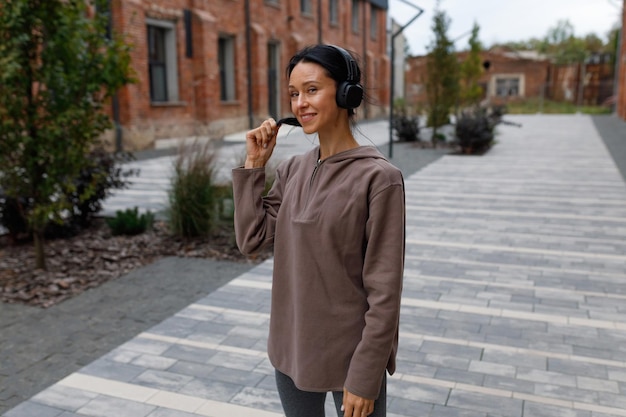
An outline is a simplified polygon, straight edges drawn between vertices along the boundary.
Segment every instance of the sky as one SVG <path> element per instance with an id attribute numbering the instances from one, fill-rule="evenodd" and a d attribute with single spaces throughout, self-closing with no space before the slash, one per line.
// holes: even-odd
<path id="1" fill-rule="evenodd" d="M 550 28 L 554 28 L 560 20 L 568 20 L 574 26 L 574 35 L 582 37 L 593 32 L 606 42 L 606 32 L 619 25 L 623 0 L 440 0 L 440 7 L 450 19 L 448 37 L 455 41 L 456 50 L 466 49 L 470 32 L 475 21 L 480 26 L 479 37 L 484 47 L 509 41 L 521 41 L 533 38 L 543 38 Z M 424 55 L 433 38 L 432 26 L 436 0 L 389 0 L 389 14 L 401 26 L 405 25 L 420 11 L 406 3 L 424 10 L 422 14 L 405 28 L 403 33 L 408 39 L 411 55 Z"/>

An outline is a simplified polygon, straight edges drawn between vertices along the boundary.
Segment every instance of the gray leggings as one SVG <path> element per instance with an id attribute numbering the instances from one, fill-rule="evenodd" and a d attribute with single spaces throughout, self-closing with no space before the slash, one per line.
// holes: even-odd
<path id="1" fill-rule="evenodd" d="M 298 389 L 290 377 L 277 370 L 275 371 L 277 388 L 286 417 L 325 417 L 325 402 L 327 393 L 323 392 L 309 392 Z M 386 373 L 380 389 L 379 396 L 374 405 L 374 412 L 367 417 L 386 417 Z M 344 417 L 341 408 L 343 401 L 343 392 L 332 391 L 338 417 Z"/>

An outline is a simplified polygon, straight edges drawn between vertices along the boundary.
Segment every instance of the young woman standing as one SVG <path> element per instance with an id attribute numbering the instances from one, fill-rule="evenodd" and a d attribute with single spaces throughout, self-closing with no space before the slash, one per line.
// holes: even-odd
<path id="1" fill-rule="evenodd" d="M 362 101 L 361 71 L 355 59 L 344 49 L 330 45 L 315 45 L 298 52 L 291 60 L 287 69 L 291 110 L 306 134 L 318 133 L 319 145 L 303 155 L 296 156 L 280 164 L 271 191 L 264 197 L 265 167 L 274 150 L 279 124 L 271 118 L 246 134 L 247 155 L 244 167 L 233 169 L 237 245 L 244 254 L 250 254 L 268 245 L 274 246 L 274 267 L 268 356 L 276 371 L 277 388 L 287 417 L 323 417 L 326 392 L 332 391 L 339 417 L 386 416 L 386 372 L 394 373 L 397 346 L 405 244 L 405 211 L 403 178 L 400 171 L 389 163 L 375 147 L 359 145 L 352 132 L 356 109 Z"/>

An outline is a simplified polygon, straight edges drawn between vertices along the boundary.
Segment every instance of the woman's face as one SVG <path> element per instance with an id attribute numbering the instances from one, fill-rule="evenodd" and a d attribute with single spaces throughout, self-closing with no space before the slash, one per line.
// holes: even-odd
<path id="1" fill-rule="evenodd" d="M 342 114 L 336 103 L 336 82 L 328 76 L 325 69 L 318 64 L 309 62 L 300 62 L 293 68 L 289 80 L 289 92 L 291 109 L 303 128 L 304 132 L 308 134 L 336 127 Z"/>

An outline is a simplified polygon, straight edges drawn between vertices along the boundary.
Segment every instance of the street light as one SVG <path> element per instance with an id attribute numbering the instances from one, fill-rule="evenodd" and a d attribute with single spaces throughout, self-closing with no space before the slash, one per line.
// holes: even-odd
<path id="1" fill-rule="evenodd" d="M 393 112 L 394 105 L 395 73 L 394 69 L 395 59 L 395 38 L 402 33 L 407 26 L 408 26 L 422 14 L 424 10 L 406 0 L 398 0 L 407 5 L 412 7 L 419 12 L 413 17 L 403 26 L 399 28 L 396 32 L 391 34 L 391 55 L 390 59 L 391 65 L 390 105 L 389 120 L 389 158 L 391 159 L 393 155 L 393 121 L 394 117 Z"/>

